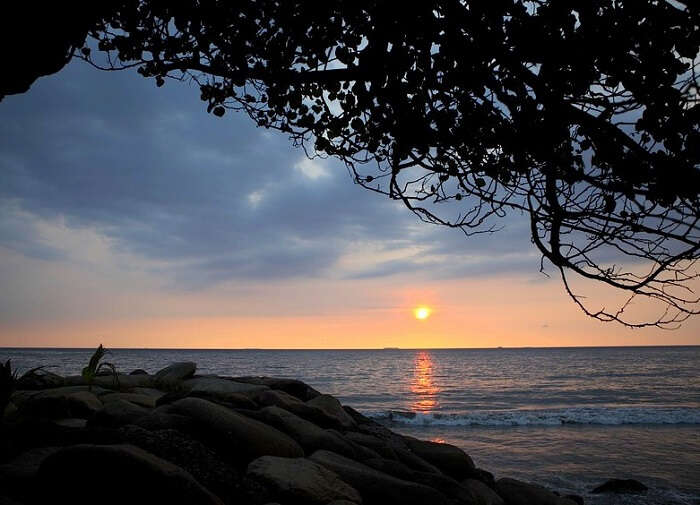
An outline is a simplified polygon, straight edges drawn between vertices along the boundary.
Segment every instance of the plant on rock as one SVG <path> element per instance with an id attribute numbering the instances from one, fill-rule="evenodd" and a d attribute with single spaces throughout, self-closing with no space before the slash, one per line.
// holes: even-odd
<path id="1" fill-rule="evenodd" d="M 107 368 L 111 370 L 118 387 L 119 383 L 118 374 L 114 365 L 110 363 L 101 361 L 109 351 L 104 348 L 102 344 L 100 344 L 91 357 L 88 366 L 84 367 L 81 374 L 87 383 L 90 391 L 95 379 L 103 368 Z"/>

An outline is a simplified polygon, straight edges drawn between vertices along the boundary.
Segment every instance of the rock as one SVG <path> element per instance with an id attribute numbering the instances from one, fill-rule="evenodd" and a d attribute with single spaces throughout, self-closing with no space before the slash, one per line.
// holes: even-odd
<path id="1" fill-rule="evenodd" d="M 564 497 L 574 502 L 578 505 L 584 505 L 584 498 L 578 495 L 569 494 Z"/>
<path id="2" fill-rule="evenodd" d="M 610 479 L 601 485 L 590 491 L 595 494 L 606 493 L 629 494 L 639 494 L 644 493 L 648 490 L 647 486 L 636 480 L 632 479 Z"/>
<path id="3" fill-rule="evenodd" d="M 344 440 L 341 435 L 331 430 L 325 430 L 279 407 L 273 406 L 263 408 L 260 412 L 261 420 L 287 434 L 300 444 L 308 455 L 319 449 L 326 449 L 352 458 L 356 458 L 356 452 L 348 441 Z"/>
<path id="4" fill-rule="evenodd" d="M 430 487 L 403 480 L 378 471 L 366 465 L 354 461 L 337 454 L 328 451 L 320 450 L 312 454 L 310 459 L 336 473 L 344 481 L 359 491 L 365 503 L 369 504 L 390 503 L 399 503 L 407 505 L 440 505 L 450 503 L 446 496 Z"/>
<path id="5" fill-rule="evenodd" d="M 80 391 L 78 392 L 72 393 L 67 396 L 68 404 L 70 411 L 74 417 L 89 418 L 103 407 L 103 403 L 94 393 L 87 391 Z"/>
<path id="6" fill-rule="evenodd" d="M 474 479 L 467 479 L 462 482 L 462 486 L 467 487 L 475 498 L 474 501 L 475 505 L 505 505 L 504 500 L 492 489 L 480 480 Z"/>
<path id="7" fill-rule="evenodd" d="M 472 460 L 464 451 L 457 447 L 447 444 L 419 440 L 412 437 L 404 437 L 409 449 L 416 455 L 435 466 L 447 475 L 458 480 L 462 480 L 469 476 L 471 471 L 475 466 Z"/>
<path id="8" fill-rule="evenodd" d="M 460 503 L 472 504 L 476 502 L 477 496 L 467 487 L 463 486 L 458 482 L 450 477 L 440 474 L 424 472 L 412 472 L 410 481 L 428 486 L 439 491 L 448 497 L 453 499 Z"/>
<path id="9" fill-rule="evenodd" d="M 409 449 L 398 446 L 394 446 L 393 449 L 399 461 L 405 464 L 415 471 L 420 471 L 424 472 L 440 474 L 442 473 L 440 469 L 424 460 L 409 450 Z"/>
<path id="10" fill-rule="evenodd" d="M 294 396 L 280 390 L 274 390 L 266 389 L 254 393 L 251 397 L 257 404 L 264 407 L 267 406 L 277 406 L 291 412 L 303 405 L 306 406 L 306 404 Z"/>
<path id="11" fill-rule="evenodd" d="M 375 436 L 357 432 L 346 432 L 345 438 L 355 443 L 371 449 L 379 454 L 383 458 L 396 460 L 398 457 L 393 449 L 384 441 Z"/>
<path id="12" fill-rule="evenodd" d="M 105 404 L 118 400 L 123 400 L 147 408 L 155 408 L 156 404 L 156 398 L 150 395 L 147 395 L 135 393 L 110 393 L 101 397 L 102 402 Z"/>
<path id="13" fill-rule="evenodd" d="M 191 393 L 212 393 L 216 394 L 241 393 L 251 393 L 267 389 L 267 386 L 236 382 L 232 380 L 224 379 L 217 377 L 198 377 L 183 381 L 183 387 Z"/>
<path id="14" fill-rule="evenodd" d="M 317 408 L 324 412 L 327 416 L 337 422 L 343 429 L 352 429 L 356 427 L 356 423 L 349 414 L 347 414 L 338 400 L 330 395 L 319 395 L 306 402 L 306 404 Z"/>
<path id="15" fill-rule="evenodd" d="M 226 448 L 231 459 L 247 463 L 261 456 L 268 455 L 287 457 L 300 457 L 304 455 L 303 451 L 299 444 L 285 434 L 272 427 L 234 412 L 224 407 L 199 398 L 185 398 L 170 405 L 173 413 L 184 415 L 191 417 L 201 431 L 203 437 L 207 438 L 218 447 Z"/>
<path id="16" fill-rule="evenodd" d="M 148 387 L 152 385 L 152 377 L 149 375 L 133 375 L 119 374 L 115 375 L 111 373 L 107 375 L 95 377 L 92 383 L 92 389 L 94 390 L 96 386 L 103 388 L 114 390 L 123 390 L 138 387 Z M 87 386 L 88 382 L 81 376 L 67 376 L 64 381 L 66 386 Z"/>
<path id="17" fill-rule="evenodd" d="M 69 503 L 76 505 L 99 503 L 103 504 L 150 503 L 221 505 L 221 501 L 192 477 L 188 472 L 173 464 L 132 445 L 79 445 L 61 449 L 45 459 L 38 472 L 38 487 L 44 491 L 44 499 L 52 503 Z M 105 489 L 106 475 L 114 484 Z"/>
<path id="18" fill-rule="evenodd" d="M 542 486 L 527 483 L 509 478 L 501 478 L 496 483 L 496 490 L 498 494 L 509 505 L 577 505 L 573 500 L 558 496 Z"/>
<path id="19" fill-rule="evenodd" d="M 191 474 L 198 482 L 219 496 L 227 503 L 237 503 L 241 501 L 240 476 L 236 470 L 224 462 L 214 451 L 203 444 L 178 431 L 170 429 L 151 431 L 132 425 L 119 428 L 119 433 L 124 442 L 138 447 L 158 457 L 168 461 L 180 467 Z"/>
<path id="20" fill-rule="evenodd" d="M 120 399 L 117 399 L 108 403 L 89 420 L 88 426 L 95 426 L 115 428 L 128 424 L 132 424 L 145 416 L 149 413 L 149 409 L 137 405 L 128 401 Z"/>
<path id="21" fill-rule="evenodd" d="M 236 377 L 232 379 L 238 382 L 242 382 L 267 386 L 268 388 L 283 391 L 295 397 L 304 402 L 313 399 L 321 394 L 310 386 L 299 380 L 282 378 L 260 377 Z"/>
<path id="22" fill-rule="evenodd" d="M 64 385 L 65 381 L 64 377 L 48 371 L 44 369 L 38 369 L 30 373 L 26 373 L 19 378 L 16 383 L 16 389 L 21 390 L 36 390 L 60 387 Z"/>
<path id="23" fill-rule="evenodd" d="M 149 375 L 147 374 L 149 373 L 142 369 L 136 369 L 129 373 L 131 374 L 128 375 Z"/>
<path id="24" fill-rule="evenodd" d="M 196 364 L 193 362 L 179 362 L 170 365 L 157 372 L 153 377 L 153 383 L 167 386 L 171 386 L 180 382 L 193 376 L 196 370 Z"/>
<path id="25" fill-rule="evenodd" d="M 84 429 L 87 425 L 87 420 L 80 418 L 64 418 L 62 419 L 58 419 L 54 420 L 54 424 L 61 427 L 65 428 L 74 429 Z"/>
<path id="26" fill-rule="evenodd" d="M 159 407 L 132 423 L 135 425 L 151 431 L 168 429 L 177 430 L 186 433 L 196 433 L 196 428 L 194 420 L 189 416 L 177 414 L 172 412 L 172 408 L 168 405 Z"/>
<path id="27" fill-rule="evenodd" d="M 41 447 L 28 450 L 22 453 L 9 462 L 0 466 L 0 487 L 3 491 L 23 501 L 31 501 L 34 497 L 35 488 L 34 481 L 40 466 L 46 458 L 60 450 L 60 447 Z"/>
<path id="28" fill-rule="evenodd" d="M 391 475 L 400 479 L 407 480 L 411 479 L 414 471 L 403 463 L 394 460 L 381 458 L 371 458 L 361 462 L 381 472 Z"/>
<path id="29" fill-rule="evenodd" d="M 274 495 L 284 502 L 324 505 L 331 500 L 347 500 L 355 504 L 361 503 L 362 499 L 358 491 L 341 480 L 335 473 L 320 465 L 304 458 L 284 458 L 269 456 L 264 456 L 251 462 L 247 470 L 247 474 L 271 489 Z"/>
<path id="30" fill-rule="evenodd" d="M 146 387 L 134 387 L 129 390 L 130 394 L 131 393 L 150 396 L 156 399 L 156 400 L 166 394 L 166 393 L 157 389 Z"/>

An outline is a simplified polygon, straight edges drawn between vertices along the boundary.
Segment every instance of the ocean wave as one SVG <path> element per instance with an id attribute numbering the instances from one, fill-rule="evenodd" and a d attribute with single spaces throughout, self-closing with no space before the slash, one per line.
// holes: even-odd
<path id="1" fill-rule="evenodd" d="M 430 413 L 402 411 L 367 412 L 368 416 L 378 421 L 409 425 L 464 426 L 550 426 L 574 424 L 589 425 L 667 424 L 700 424 L 700 408 L 680 407 L 578 407 L 561 409 L 535 410 L 480 411 L 464 414 Z"/>

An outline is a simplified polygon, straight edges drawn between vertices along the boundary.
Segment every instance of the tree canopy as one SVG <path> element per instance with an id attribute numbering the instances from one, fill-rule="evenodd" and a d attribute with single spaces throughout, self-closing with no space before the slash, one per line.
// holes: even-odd
<path id="1" fill-rule="evenodd" d="M 700 254 L 700 101 L 699 91 L 700 9 L 695 2 L 672 0 L 433 0 L 402 4 L 385 0 L 252 0 L 236 2 L 207 1 L 125 0 L 86 7 L 52 46 L 54 62 L 74 55 L 106 70 L 134 68 L 160 86 L 170 79 L 198 84 L 208 111 L 222 117 L 228 109 L 244 112 L 259 126 L 283 131 L 310 156 L 333 156 L 345 162 L 357 184 L 402 202 L 424 221 L 461 229 L 467 234 L 495 232 L 505 215 L 522 214 L 529 222 L 532 241 L 545 260 L 557 269 L 570 296 L 589 316 L 633 326 L 673 327 L 699 311 L 697 260 Z M 578 294 L 571 280 L 576 277 L 598 281 L 628 295 L 617 307 L 605 308 Z M 29 76 L 0 90 L 0 94 L 23 91 L 36 76 L 53 70 L 38 60 L 27 65 Z M 634 299 L 652 300 L 660 311 L 641 320 L 628 315 Z"/>

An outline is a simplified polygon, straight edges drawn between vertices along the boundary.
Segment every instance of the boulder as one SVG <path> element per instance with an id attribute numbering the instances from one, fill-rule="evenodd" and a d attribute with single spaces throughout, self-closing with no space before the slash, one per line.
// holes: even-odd
<path id="1" fill-rule="evenodd" d="M 387 442 L 375 436 L 357 432 L 346 432 L 345 438 L 357 444 L 371 449 L 377 453 L 383 458 L 396 460 L 398 458 L 394 450 L 389 446 Z"/>
<path id="2" fill-rule="evenodd" d="M 89 391 L 78 391 L 67 396 L 68 404 L 71 413 L 74 417 L 89 418 L 103 407 L 102 401 L 93 393 Z"/>
<path id="3" fill-rule="evenodd" d="M 480 480 L 474 479 L 467 479 L 462 482 L 462 486 L 470 490 L 470 491 L 475 498 L 473 503 L 476 505 L 505 505 L 504 500 L 492 489 Z"/>
<path id="4" fill-rule="evenodd" d="M 196 433 L 196 428 L 194 420 L 188 416 L 174 413 L 169 405 L 165 405 L 149 412 L 146 416 L 140 418 L 133 423 L 135 425 L 151 431 L 168 429 L 177 430 L 186 433 Z"/>
<path id="5" fill-rule="evenodd" d="M 259 414 L 261 420 L 287 434 L 300 444 L 308 455 L 319 449 L 326 449 L 352 458 L 356 458 L 356 452 L 350 443 L 339 434 L 330 430 L 325 430 L 308 421 L 301 418 L 279 407 L 273 406 L 262 408 Z"/>
<path id="6" fill-rule="evenodd" d="M 305 402 L 321 394 L 310 386 L 299 380 L 282 378 L 262 377 L 234 377 L 234 381 L 267 386 L 268 388 L 283 391 Z"/>
<path id="7" fill-rule="evenodd" d="M 103 388 L 114 390 L 119 390 L 130 389 L 136 387 L 148 387 L 152 385 L 152 377 L 149 375 L 139 375 L 111 374 L 95 377 L 92 382 L 92 389 L 94 390 L 96 386 Z M 67 376 L 64 381 L 66 386 L 87 386 L 90 384 L 81 376 Z"/>
<path id="8" fill-rule="evenodd" d="M 628 494 L 639 494 L 644 493 L 648 490 L 647 486 L 636 480 L 632 479 L 611 479 L 590 491 L 595 494 L 605 493 Z"/>
<path id="9" fill-rule="evenodd" d="M 57 419 L 52 422 L 59 427 L 66 428 L 76 430 L 85 428 L 87 425 L 87 420 L 83 418 L 64 418 L 60 419 Z"/>
<path id="10" fill-rule="evenodd" d="M 270 489 L 275 496 L 285 503 L 293 503 L 323 505 L 333 500 L 346 500 L 357 505 L 363 501 L 358 491 L 341 480 L 335 473 L 316 463 L 304 458 L 284 458 L 269 456 L 264 456 L 251 462 L 247 470 L 247 475 L 257 480 Z"/>
<path id="11" fill-rule="evenodd" d="M 415 471 L 419 471 L 424 472 L 440 474 L 442 473 L 440 469 L 418 456 L 408 449 L 397 445 L 392 447 L 392 448 L 398 459 L 400 461 Z"/>
<path id="12" fill-rule="evenodd" d="M 414 471 L 403 463 L 394 460 L 382 458 L 371 458 L 361 462 L 379 471 L 404 480 L 411 480 Z"/>
<path id="13" fill-rule="evenodd" d="M 242 393 L 251 393 L 267 389 L 266 386 L 238 382 L 217 377 L 206 377 L 198 377 L 186 380 L 182 383 L 184 388 L 191 393 L 211 393 L 215 394 Z"/>
<path id="14" fill-rule="evenodd" d="M 238 503 L 241 492 L 239 488 L 240 482 L 240 475 L 236 470 L 222 460 L 214 451 L 198 441 L 178 431 L 169 429 L 149 431 L 134 425 L 128 425 L 119 429 L 119 434 L 124 443 L 136 446 L 158 457 L 168 461 L 180 467 L 191 474 L 197 481 L 223 499 L 227 503 Z"/>
<path id="15" fill-rule="evenodd" d="M 60 450 L 60 447 L 41 447 L 28 450 L 22 453 L 9 462 L 0 466 L 0 487 L 4 492 L 24 501 L 30 501 L 34 498 L 35 486 L 34 480 L 36 476 L 40 466 L 46 458 Z"/>
<path id="16" fill-rule="evenodd" d="M 370 467 L 329 451 L 321 450 L 312 454 L 310 459 L 334 472 L 344 481 L 359 491 L 365 503 L 369 505 L 374 504 L 397 503 L 408 505 L 440 505 L 450 503 L 449 499 L 443 494 L 427 486 L 400 479 L 378 471 Z"/>
<path id="17" fill-rule="evenodd" d="M 132 424 L 145 416 L 149 414 L 150 410 L 125 400 L 117 399 L 116 400 L 106 403 L 100 411 L 96 412 L 94 416 L 90 419 L 88 425 L 111 428 L 116 428 L 128 424 Z"/>
<path id="18" fill-rule="evenodd" d="M 165 394 L 164 392 L 157 389 L 152 388 L 148 387 L 135 387 L 129 390 L 129 392 L 132 393 L 154 397 L 156 400 Z"/>
<path id="19" fill-rule="evenodd" d="M 154 396 L 135 393 L 112 393 L 101 396 L 101 401 L 105 404 L 110 403 L 114 401 L 121 400 L 127 401 L 140 406 L 148 408 L 154 408 L 156 405 L 156 399 Z"/>
<path id="20" fill-rule="evenodd" d="M 193 419 L 203 437 L 208 439 L 218 447 L 225 449 L 232 460 L 247 463 L 261 456 L 268 455 L 287 457 L 300 457 L 304 455 L 303 451 L 299 444 L 282 432 L 270 426 L 232 411 L 224 407 L 199 398 L 186 398 L 175 402 L 171 406 L 173 413 L 187 416 Z"/>
<path id="21" fill-rule="evenodd" d="M 352 429 L 356 427 L 356 423 L 352 418 L 342 407 L 339 401 L 334 396 L 321 394 L 306 402 L 306 404 L 319 409 L 327 416 L 337 422 L 339 426 L 345 429 Z"/>
<path id="22" fill-rule="evenodd" d="M 447 444 L 419 440 L 412 437 L 404 437 L 409 449 L 418 456 L 436 467 L 446 474 L 458 480 L 462 480 L 468 477 L 475 466 L 471 458 L 460 448 Z"/>
<path id="23" fill-rule="evenodd" d="M 35 390 L 53 388 L 64 386 L 65 378 L 57 374 L 48 371 L 44 369 L 36 369 L 36 370 L 28 372 L 21 376 L 16 383 L 16 389 L 21 390 Z"/>
<path id="24" fill-rule="evenodd" d="M 43 492 L 45 500 L 52 503 L 69 503 L 76 505 L 100 503 L 105 505 L 131 503 L 151 503 L 221 505 L 222 501 L 205 488 L 183 469 L 132 445 L 78 445 L 61 449 L 45 459 L 41 465 L 38 474 L 38 486 Z M 106 477 L 114 484 L 105 489 Z"/>
<path id="25" fill-rule="evenodd" d="M 571 494 L 565 495 L 565 497 L 571 500 L 577 504 L 578 505 L 584 505 L 584 498 L 579 495 Z"/>
<path id="26" fill-rule="evenodd" d="M 196 370 L 196 363 L 192 362 L 177 362 L 179 363 L 174 363 L 158 371 L 153 377 L 153 383 L 166 386 L 172 386 L 180 382 L 193 376 Z"/>
<path id="27" fill-rule="evenodd" d="M 496 490 L 498 494 L 509 505 L 577 505 L 574 501 L 557 495 L 545 488 L 535 484 L 531 484 L 509 478 L 501 478 L 496 483 Z"/>
<path id="28" fill-rule="evenodd" d="M 142 369 L 136 369 L 129 373 L 131 374 L 128 375 L 149 375 L 147 374 L 149 373 Z"/>

